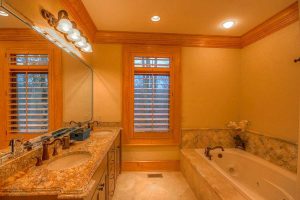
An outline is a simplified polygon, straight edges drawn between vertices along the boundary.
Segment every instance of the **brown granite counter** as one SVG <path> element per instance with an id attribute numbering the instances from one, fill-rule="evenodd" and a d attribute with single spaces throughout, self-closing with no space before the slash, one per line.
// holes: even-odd
<path id="1" fill-rule="evenodd" d="M 61 170 L 50 170 L 46 168 L 51 161 L 52 160 L 44 161 L 42 166 L 35 166 L 30 168 L 25 171 L 21 171 L 3 181 L 0 187 L 0 198 L 4 196 L 26 196 L 49 195 L 56 195 L 60 198 L 77 198 L 86 196 L 95 183 L 91 178 L 103 160 L 120 131 L 120 128 L 101 128 L 104 130 L 112 130 L 112 134 L 104 134 L 100 136 L 93 134 L 97 131 L 91 133 L 91 137 L 86 140 L 81 142 L 77 142 L 68 149 L 60 151 L 57 157 L 80 151 L 88 152 L 91 154 L 91 158 L 85 163 L 72 168 Z"/>

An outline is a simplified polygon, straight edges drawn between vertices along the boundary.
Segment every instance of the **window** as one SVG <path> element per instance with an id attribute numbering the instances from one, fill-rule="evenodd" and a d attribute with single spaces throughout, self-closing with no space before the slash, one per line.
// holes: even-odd
<path id="1" fill-rule="evenodd" d="M 134 132 L 168 132 L 170 129 L 170 79 L 169 70 L 164 73 L 160 74 L 154 74 L 150 71 L 149 73 L 145 72 L 139 73 L 137 69 L 134 75 Z M 136 68 L 140 67 L 149 68 L 157 68 L 161 67 L 170 69 L 169 66 L 170 61 L 169 58 L 160 58 L 134 57 L 134 67 Z"/>
<path id="2" fill-rule="evenodd" d="M 179 116 L 178 112 L 179 106 L 179 100 L 178 96 L 179 90 L 179 63 L 180 49 L 176 47 L 138 46 L 126 46 L 124 49 L 124 80 L 123 121 L 124 135 L 125 139 L 124 142 L 128 144 L 174 144 L 179 142 Z"/>
<path id="3" fill-rule="evenodd" d="M 10 54 L 9 58 L 8 95 L 8 133 L 44 133 L 49 131 L 49 88 L 48 65 L 48 55 L 42 54 Z"/>

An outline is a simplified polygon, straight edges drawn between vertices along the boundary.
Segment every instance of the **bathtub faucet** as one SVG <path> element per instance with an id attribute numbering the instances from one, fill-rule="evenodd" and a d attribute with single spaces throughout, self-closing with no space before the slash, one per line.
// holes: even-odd
<path id="1" fill-rule="evenodd" d="M 211 150 L 220 149 L 223 151 L 224 151 L 224 148 L 221 146 L 217 146 L 213 147 L 207 147 L 205 148 L 205 152 L 204 153 L 206 157 L 210 160 L 211 160 L 212 155 L 210 153 Z"/>

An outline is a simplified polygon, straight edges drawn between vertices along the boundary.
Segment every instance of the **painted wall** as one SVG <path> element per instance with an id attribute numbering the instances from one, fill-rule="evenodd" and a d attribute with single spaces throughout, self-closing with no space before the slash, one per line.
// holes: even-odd
<path id="1" fill-rule="evenodd" d="M 107 122 L 121 122 L 122 98 L 122 45 L 93 45 L 94 51 L 92 60 L 94 72 L 94 119 L 97 120 Z"/>
<path id="2" fill-rule="evenodd" d="M 62 51 L 62 58 L 63 80 L 63 122 L 76 121 L 89 121 L 92 117 L 92 91 L 93 93 L 92 86 L 93 82 L 92 81 L 92 71 L 86 66 L 81 62 L 80 62 L 78 58 L 73 57 L 66 53 L 67 52 Z"/>
<path id="3" fill-rule="evenodd" d="M 183 100 L 182 104 L 183 116 L 183 127 L 191 128 L 212 127 L 224 127 L 224 125 L 229 119 L 233 120 L 238 118 L 238 86 L 240 50 L 215 49 L 201 48 L 183 48 L 182 53 L 182 66 Z M 94 118 L 101 121 L 110 122 L 121 121 L 122 95 L 122 46 L 113 44 L 95 44 L 93 57 L 94 79 Z M 123 159 L 128 161 L 147 160 L 179 160 L 179 146 L 160 146 L 152 147 L 148 147 L 125 147 L 123 150 Z M 221 89 L 221 95 L 218 94 Z"/>
<path id="4" fill-rule="evenodd" d="M 226 123 L 230 120 L 237 120 L 239 117 L 239 93 L 240 61 L 240 56 L 241 50 L 237 49 L 205 48 L 200 48 L 184 47 L 182 51 L 181 67 L 182 71 L 182 119 L 181 117 L 182 128 L 224 128 Z"/>
<path id="5" fill-rule="evenodd" d="M 299 64 L 295 64 L 293 60 L 300 55 L 300 34 L 298 21 L 297 22 L 257 42 L 242 49 L 241 82 L 241 119 L 248 119 L 251 123 L 250 129 L 266 135 L 286 140 L 291 142 L 296 143 L 298 139 L 299 111 L 300 73 Z"/>

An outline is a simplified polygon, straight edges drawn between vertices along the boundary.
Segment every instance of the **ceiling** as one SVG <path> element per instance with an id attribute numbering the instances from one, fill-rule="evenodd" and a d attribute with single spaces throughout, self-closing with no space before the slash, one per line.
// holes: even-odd
<path id="1" fill-rule="evenodd" d="M 27 28 L 29 27 L 25 25 L 22 21 L 11 14 L 8 14 L 10 15 L 6 17 L 0 16 L 0 28 Z M 0 7 L 0 11 L 3 11 L 8 12 L 6 11 L 1 8 Z"/>
<path id="2" fill-rule="evenodd" d="M 187 34 L 222 35 L 240 36 L 293 3 L 296 0 L 82 0 L 82 1 L 95 24 L 98 30 L 121 31 L 146 32 L 174 33 Z M 233 29 L 226 30 L 221 27 L 222 22 L 229 19 L 235 20 L 237 24 Z M 161 17 L 161 21 L 155 23 L 150 21 L 151 16 L 158 15 Z"/>

